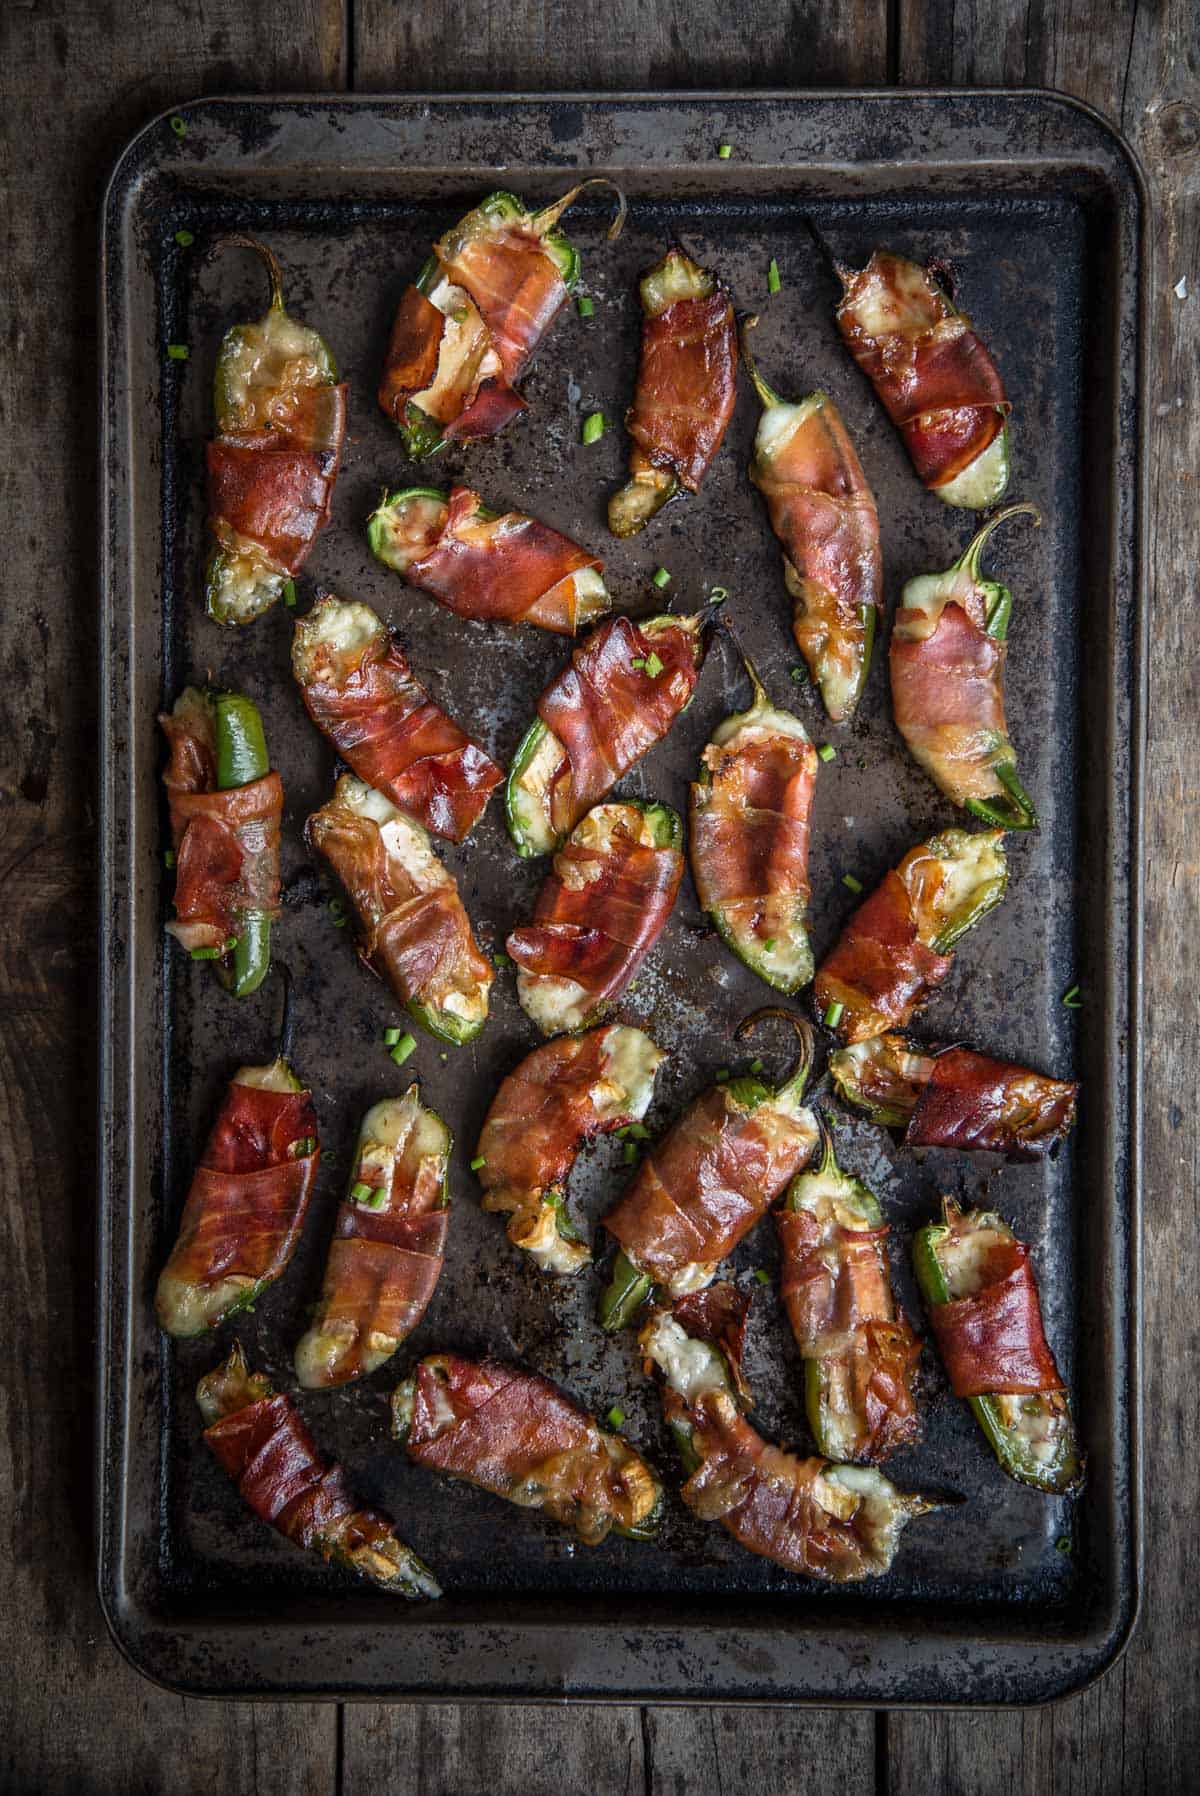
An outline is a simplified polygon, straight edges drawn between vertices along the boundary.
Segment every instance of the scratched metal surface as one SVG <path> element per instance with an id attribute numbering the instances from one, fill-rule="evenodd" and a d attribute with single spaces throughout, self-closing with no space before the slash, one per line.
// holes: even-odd
<path id="1" fill-rule="evenodd" d="M 411 468 L 373 398 L 394 303 L 435 235 L 492 185 L 545 201 L 606 143 L 605 112 L 547 101 L 482 119 L 434 108 L 418 133 L 430 171 L 326 168 L 321 108 L 200 107 L 182 161 L 171 143 L 143 141 L 120 190 L 126 293 L 109 274 L 127 353 L 127 410 L 109 417 L 109 448 L 123 458 L 130 552 L 146 579 L 109 593 L 115 738 L 130 730 L 123 792 L 110 793 L 110 861 L 129 869 L 105 924 L 129 1007 L 132 1096 L 109 1095 L 105 1149 L 126 1169 L 129 1205 L 107 1207 L 111 1305 L 102 1374 L 118 1396 L 100 1452 L 124 1456 L 110 1523 L 106 1599 L 125 1644 L 151 1673 L 192 1688 L 805 1698 L 1026 1701 L 1098 1669 L 1131 1612 L 1132 1527 L 1125 1355 L 1133 1188 L 1118 1052 L 1130 951 L 1128 888 L 1132 592 L 1121 586 L 1120 454 L 1107 434 L 1124 388 L 1085 386 L 1085 349 L 1116 358 L 1128 319 L 1095 289 L 1129 193 L 1062 172 L 986 184 L 967 167 L 926 180 L 916 152 L 902 175 L 842 177 L 798 195 L 754 165 L 711 176 L 627 167 L 631 215 L 620 243 L 605 243 L 606 200 L 582 202 L 568 218 L 596 315 L 562 314 L 523 389 L 531 407 L 500 439 Z M 897 1483 L 962 1497 L 962 1505 L 908 1529 L 890 1575 L 846 1593 L 798 1582 L 682 1508 L 677 1467 L 630 1333 L 608 1340 L 593 1322 L 603 1272 L 552 1282 L 509 1247 L 500 1220 L 482 1215 L 468 1164 L 495 1084 L 538 1040 L 502 969 L 483 1036 L 459 1051 L 425 1038 L 401 1073 L 387 1059 L 381 1030 L 404 1017 L 332 922 L 329 884 L 304 851 L 303 820 L 330 792 L 335 757 L 307 720 L 289 672 L 293 614 L 280 608 L 246 632 L 219 631 L 202 614 L 203 463 L 214 353 L 225 328 L 264 309 L 262 273 L 245 252 L 207 253 L 226 230 L 263 236 L 284 264 L 288 309 L 324 334 L 350 387 L 350 434 L 332 519 L 298 582 L 301 612 L 319 585 L 371 603 L 397 630 L 432 695 L 503 763 L 568 648 L 561 638 L 457 620 L 371 559 L 364 523 L 383 486 L 463 476 L 493 506 L 527 508 L 603 554 L 617 608 L 642 616 L 664 607 L 649 575 L 665 565 L 672 609 L 693 609 L 715 585 L 773 695 L 838 751 L 818 779 L 813 825 L 811 928 L 819 957 L 853 906 L 843 873 L 870 889 L 909 846 L 959 819 L 909 759 L 891 723 L 883 654 L 852 726 L 831 727 L 797 667 L 777 546 L 746 472 L 758 407 L 746 381 L 723 450 L 699 497 L 681 499 L 629 544 L 608 537 L 604 509 L 628 451 L 619 423 L 585 449 L 579 426 L 593 409 L 619 421 L 632 389 L 639 334 L 635 276 L 675 240 L 719 272 L 739 308 L 761 312 L 755 350 L 767 378 L 789 395 L 825 386 L 841 408 L 879 501 L 889 612 L 906 577 L 953 561 L 974 525 L 921 490 L 887 418 L 840 346 L 832 316 L 836 286 L 803 224 L 807 212 L 845 260 L 860 263 L 876 243 L 953 262 L 962 301 L 998 358 L 1014 407 L 1012 498 L 1035 500 L 1045 523 L 998 532 L 989 565 L 1014 591 L 1007 716 L 1043 827 L 1010 843 L 1006 903 L 968 939 L 919 1028 L 1085 1080 L 1077 1140 L 1053 1162 L 1020 1168 L 987 1156 L 900 1153 L 886 1134 L 831 1109 L 842 1162 L 867 1177 L 886 1210 L 897 1289 L 920 1327 L 908 1245 L 942 1192 L 999 1207 L 1034 1245 L 1049 1336 L 1077 1398 L 1092 1480 L 1078 1505 L 1007 1481 L 926 1351 L 922 1439 L 888 1464 Z M 273 983 L 239 1006 L 168 945 L 153 710 L 201 676 L 254 696 L 285 785 L 284 912 L 273 942 L 297 983 L 296 1064 L 314 1091 L 325 1157 L 303 1241 L 286 1275 L 250 1314 L 212 1339 L 169 1347 L 156 1337 L 149 1302 L 213 1108 L 236 1065 L 270 1057 L 278 998 Z M 238 1335 L 252 1361 L 292 1390 L 291 1353 L 313 1301 L 361 1113 L 414 1076 L 455 1133 L 447 1266 L 424 1321 L 392 1363 L 364 1383 L 300 1400 L 315 1435 L 435 1568 L 449 1595 L 435 1614 L 362 1592 L 255 1521 L 202 1445 L 193 1387 Z M 414 1358 L 437 1347 L 518 1359 L 556 1379 L 594 1413 L 618 1403 L 669 1492 L 660 1542 L 587 1549 L 533 1516 L 409 1466 L 388 1441 L 386 1395 Z M 732 1029 L 771 995 L 704 929 L 689 876 L 666 932 L 619 1012 L 669 1049 L 649 1123 L 660 1128 L 722 1067 L 787 1065 L 787 1032 L 774 1026 L 743 1052 Z M 468 843 L 445 852 L 486 949 L 528 914 L 546 864 L 516 859 L 496 799 Z M 686 807 L 688 781 L 712 728 L 748 696 L 735 653 L 717 636 L 689 713 L 618 789 Z M 747 1365 L 764 1433 L 809 1452 L 797 1355 L 772 1284 L 756 1290 Z M 575 1216 L 592 1230 L 629 1173 L 612 1141 L 583 1156 L 571 1187 Z M 770 1642 L 725 1662 L 652 1646 L 664 1624 L 682 1640 L 721 1625 Z M 752 124 L 795 161 L 820 124 L 796 101 Z M 732 1258 L 739 1278 L 777 1265 L 768 1222 Z M 414 107 L 335 109 L 352 133 Z M 689 127 L 751 143 L 696 100 Z M 1058 999 L 1078 979 L 1090 1006 L 1074 1018 Z M 350 1630 L 370 1644 L 347 1664 L 335 1646 Z M 589 1668 L 582 1636 L 595 1637 L 605 1672 Z M 187 363 L 163 360 L 165 342 L 187 342 Z M 491 1671 L 470 1658 L 492 1636 Z M 998 1643 L 1027 1641 L 1011 1666 Z M 771 256 L 783 290 L 767 297 Z"/>

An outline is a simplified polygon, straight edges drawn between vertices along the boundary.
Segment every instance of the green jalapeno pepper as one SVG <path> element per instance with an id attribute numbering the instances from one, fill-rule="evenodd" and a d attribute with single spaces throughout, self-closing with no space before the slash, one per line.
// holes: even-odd
<path id="1" fill-rule="evenodd" d="M 220 791 L 240 787 L 266 776 L 271 771 L 261 717 L 254 703 L 239 693 L 218 693 L 214 698 L 217 781 Z M 270 968 L 271 913 L 248 907 L 238 917 L 231 954 L 215 963 L 216 975 L 225 989 L 234 997 L 246 996 L 258 989 Z"/>

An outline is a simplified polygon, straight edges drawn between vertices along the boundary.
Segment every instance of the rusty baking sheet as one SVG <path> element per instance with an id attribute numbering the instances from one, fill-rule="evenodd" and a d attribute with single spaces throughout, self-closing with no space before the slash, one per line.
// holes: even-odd
<path id="1" fill-rule="evenodd" d="M 1109 1663 L 1131 1630 L 1138 1587 L 1137 1251 L 1142 679 L 1139 533 L 1144 197 L 1130 152 L 1093 113 L 1045 93 L 950 93 L 202 101 L 147 126 L 121 157 L 105 202 L 103 282 L 103 915 L 99 1489 L 101 1593 L 117 1641 L 146 1674 L 186 1692 L 245 1695 L 907 1704 L 1028 1702 L 1075 1688 Z M 535 1039 L 502 972 L 486 1033 L 446 1058 L 425 1038 L 399 1080 L 379 1041 L 395 1009 L 332 924 L 300 827 L 331 786 L 332 753 L 305 719 L 288 671 L 292 615 L 281 609 L 244 633 L 221 632 L 202 613 L 203 465 L 213 355 L 225 327 L 262 310 L 262 280 L 250 257 L 205 253 L 222 233 L 246 228 L 270 240 L 287 270 L 290 307 L 329 339 L 350 386 L 351 436 L 334 515 L 300 582 L 302 608 L 318 582 L 374 604 L 398 629 L 434 694 L 504 761 L 566 645 L 535 631 L 464 624 L 402 584 L 367 553 L 365 515 L 408 466 L 373 397 L 391 310 L 436 232 L 497 184 L 545 201 L 581 169 L 614 176 L 631 199 L 624 239 L 605 244 L 606 201 L 586 195 L 569 220 L 596 316 L 562 315 L 525 387 L 532 409 L 497 440 L 433 464 L 438 480 L 462 468 L 493 505 L 521 504 L 603 552 L 618 608 L 661 609 L 649 575 L 665 564 L 678 608 L 719 586 L 773 693 L 839 749 L 818 780 L 812 869 L 818 953 L 853 906 L 844 871 L 867 886 L 950 813 L 895 736 L 879 660 L 857 722 L 835 733 L 797 684 L 777 547 L 745 472 L 757 411 L 748 386 L 706 489 L 624 545 L 607 536 L 603 504 L 623 472 L 624 433 L 580 445 L 586 413 L 623 414 L 637 358 L 636 274 L 675 239 L 719 268 L 741 307 L 762 311 L 757 352 L 785 391 L 829 387 L 846 416 L 879 499 L 889 604 L 908 575 L 949 564 L 973 526 L 919 488 L 892 428 L 835 337 L 832 284 L 804 218 L 851 262 L 877 244 L 953 259 L 967 304 L 1002 366 L 1015 407 L 1013 496 L 1038 502 L 1045 527 L 1005 533 L 993 558 L 1016 595 L 1008 712 L 1043 827 L 1010 845 L 1010 898 L 968 944 L 921 1026 L 1084 1081 L 1080 1123 L 1069 1149 L 1049 1165 L 1000 1167 L 992 1158 L 900 1155 L 882 1134 L 845 1119 L 842 1158 L 871 1179 L 886 1209 L 900 1291 L 917 1316 L 907 1245 L 943 1190 L 998 1203 L 1035 1245 L 1050 1335 L 1073 1387 L 1091 1475 L 1074 1505 L 1006 1481 L 928 1355 L 924 1439 L 890 1463 L 897 1482 L 960 1493 L 963 1506 L 907 1533 L 891 1575 L 842 1592 L 792 1579 L 672 1502 L 660 1544 L 585 1549 L 539 1520 L 409 1466 L 387 1440 L 386 1394 L 404 1366 L 434 1346 L 519 1356 L 601 1413 L 617 1400 L 674 1494 L 678 1472 L 631 1335 L 608 1341 L 593 1323 L 598 1278 L 544 1282 L 480 1211 L 467 1165 L 491 1091 Z M 305 1238 L 285 1279 L 237 1329 L 251 1357 L 287 1385 L 361 1111 L 415 1072 L 456 1135 L 450 1246 L 440 1289 L 407 1349 L 364 1385 L 302 1398 L 313 1431 L 439 1572 L 445 1600 L 417 1609 L 349 1583 L 255 1521 L 202 1445 L 193 1387 L 229 1337 L 171 1346 L 157 1334 L 150 1299 L 207 1123 L 230 1071 L 269 1050 L 277 1000 L 271 985 L 239 1006 L 168 944 L 156 710 L 196 675 L 245 688 L 260 704 L 285 789 L 285 916 L 274 937 L 300 988 L 296 1060 L 314 1089 L 327 1155 Z M 623 1012 L 671 1050 L 652 1116 L 663 1120 L 735 1057 L 731 1028 L 769 995 L 702 929 L 691 884 Z M 528 910 L 543 867 L 515 859 L 495 801 L 469 844 L 446 855 L 490 947 Z M 728 646 L 715 646 L 690 711 L 625 786 L 682 807 L 700 746 L 747 691 Z M 756 1302 L 748 1367 L 766 1433 L 802 1446 L 807 1439 L 796 1356 L 773 1289 Z M 574 1204 L 594 1224 L 623 1174 L 612 1143 L 578 1169 Z M 763 1227 L 736 1254 L 736 1267 L 774 1266 L 774 1239 Z M 1076 982 L 1087 998 L 1076 1016 L 1059 999 Z M 772 256 L 783 288 L 767 302 Z"/>

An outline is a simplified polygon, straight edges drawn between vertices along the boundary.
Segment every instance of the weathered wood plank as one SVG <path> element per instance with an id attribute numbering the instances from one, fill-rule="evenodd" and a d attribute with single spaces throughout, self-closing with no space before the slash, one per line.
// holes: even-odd
<path id="1" fill-rule="evenodd" d="M 641 1796 L 644 1784 L 640 1712 L 634 1707 L 589 1707 L 571 1708 L 465 1705 L 352 1705 L 345 1708 L 342 1796 L 374 1796 L 381 1791 L 408 1791 L 433 1796 L 565 1796 L 576 1791 L 603 1792 L 605 1796 Z"/>
<path id="2" fill-rule="evenodd" d="M 646 1710 L 646 1796 L 792 1796 L 800 1788 L 857 1795 L 875 1790 L 875 1739 L 870 1717 L 848 1711 L 654 1708 Z"/>
<path id="3" fill-rule="evenodd" d="M 1193 403 L 1200 331 L 1200 180 L 1200 18 L 1185 0 L 1144 8 L 1125 0 L 1106 10 L 1086 3 L 989 5 L 945 0 L 905 0 L 900 13 L 899 69 L 905 82 L 1017 82 L 1060 87 L 1090 102 L 1118 121 L 1139 151 L 1151 183 L 1156 221 L 1153 243 L 1156 296 L 1152 323 L 1150 541 L 1151 648 L 1148 765 L 1146 955 L 1147 1023 L 1144 1264 L 1147 1565 L 1141 1625 L 1123 1663 L 1094 1689 L 1044 1712 L 969 1716 L 906 1714 L 892 1718 L 887 1738 L 891 1796 L 968 1791 L 974 1796 L 1098 1796 L 1193 1788 L 1200 1749 L 1200 1706 L 1189 1643 L 1194 1637 L 1195 1543 L 1187 1492 L 1195 1489 L 1200 1417 L 1197 1341 L 1188 1306 L 1178 1300 L 1200 1279 L 1196 1203 L 1200 1132 L 1194 1103 L 1200 993 L 1178 970 L 1193 964 L 1200 910 L 1195 814 L 1200 756 L 1200 644 L 1176 601 L 1200 558 L 1200 423 Z"/>
<path id="4" fill-rule="evenodd" d="M 6 1563 L 0 1706 L 0 1789 L 109 1793 L 232 1790 L 322 1796 L 336 1786 L 336 1715 L 331 1709 L 190 1703 L 164 1694 L 132 1672 L 111 1642 L 95 1601 L 91 1513 L 94 1031 L 91 987 L 95 838 L 95 309 L 98 204 L 103 181 L 124 139 L 157 109 L 192 96 L 233 86 L 328 87 L 344 82 L 341 0 L 241 5 L 232 0 L 195 0 L 154 10 L 79 0 L 21 4 L 0 7 L 0 232 L 6 264 L 0 410 L 8 440 L 22 445 L 0 468 L 0 557 L 10 577 L 0 620 L 0 807 L 5 924 L 0 952 L 0 1262 L 4 1298 L 0 1303 L 0 1550 Z"/>

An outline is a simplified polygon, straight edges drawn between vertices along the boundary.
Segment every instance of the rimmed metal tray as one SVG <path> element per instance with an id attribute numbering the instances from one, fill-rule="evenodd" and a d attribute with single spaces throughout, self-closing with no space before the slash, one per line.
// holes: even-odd
<path id="1" fill-rule="evenodd" d="M 1143 195 L 1128 149 L 1078 104 L 1035 92 L 243 100 L 191 104 L 152 123 L 126 149 L 111 180 L 104 215 L 102 629 L 104 858 L 98 1467 L 102 1601 L 118 1642 L 142 1671 L 188 1693 L 401 1697 L 906 1704 L 1027 1702 L 1059 1694 L 1098 1674 L 1127 1639 L 1138 1601 L 1137 1126 L 1139 1065 Z M 748 390 L 702 496 L 671 507 L 640 539 L 617 545 L 603 526 L 627 446 L 615 427 L 591 448 L 579 425 L 593 409 L 619 420 L 631 390 L 639 331 L 634 276 L 674 238 L 716 265 L 742 306 L 762 312 L 762 365 L 780 388 L 834 392 L 880 500 L 889 603 L 904 579 L 949 564 L 972 530 L 915 482 L 895 433 L 838 343 L 833 285 L 804 219 L 851 262 L 879 243 L 952 262 L 1015 402 L 1013 496 L 1038 501 L 1041 531 L 1009 528 L 992 560 L 1015 591 L 1008 713 L 1043 826 L 1028 840 L 1010 839 L 1010 896 L 962 950 L 922 1028 L 1078 1077 L 1084 1084 L 1078 1131 L 1050 1164 L 1002 1168 L 990 1157 L 899 1154 L 878 1132 L 845 1119 L 842 1156 L 872 1179 L 891 1222 L 897 1278 L 918 1315 L 908 1268 L 910 1232 L 943 1193 L 984 1191 L 1036 1246 L 1049 1333 L 1069 1373 L 1090 1476 L 1074 1504 L 1017 1488 L 929 1366 L 924 1437 L 890 1466 L 898 1482 L 959 1492 L 963 1506 L 909 1532 L 886 1579 L 844 1591 L 809 1586 L 744 1553 L 673 1498 L 658 1546 L 613 1541 L 589 1552 L 535 1518 L 411 1468 L 388 1443 L 385 1398 L 401 1367 L 435 1345 L 516 1355 L 560 1380 L 596 1412 L 618 1402 L 674 1492 L 677 1470 L 631 1337 L 608 1341 L 592 1321 L 599 1280 L 551 1284 L 526 1267 L 479 1208 L 467 1163 L 496 1080 L 533 1044 L 508 973 L 484 1036 L 455 1053 L 424 1040 L 404 1074 L 415 1072 L 457 1136 L 447 1269 L 426 1318 L 389 1374 L 302 1399 L 318 1441 L 393 1513 L 448 1593 L 440 1605 L 407 1607 L 299 1553 L 246 1511 L 201 1443 L 195 1380 L 216 1361 L 224 1341 L 174 1346 L 159 1337 L 152 1313 L 153 1280 L 175 1228 L 191 1164 L 226 1078 L 270 1049 L 271 989 L 239 1005 L 169 949 L 156 712 L 189 677 L 206 676 L 247 689 L 262 707 L 285 790 L 286 911 L 275 938 L 299 985 L 298 1061 L 315 1091 L 327 1154 L 305 1239 L 283 1281 L 237 1333 L 254 1360 L 290 1386 L 290 1354 L 315 1291 L 358 1116 L 404 1082 L 379 1044 L 392 1004 L 334 927 L 300 839 L 304 816 L 328 793 L 333 757 L 305 719 L 288 671 L 292 615 L 281 609 L 245 633 L 208 623 L 199 596 L 211 368 L 221 332 L 263 308 L 261 273 L 239 254 L 205 252 L 224 232 L 248 228 L 270 240 L 285 265 L 291 307 L 331 342 L 350 385 L 350 442 L 330 527 L 300 580 L 302 606 L 317 581 L 374 603 L 400 630 L 413 660 L 438 697 L 502 760 L 565 645 L 534 631 L 462 623 L 370 558 L 363 524 L 380 489 L 408 472 L 373 396 L 390 313 L 431 240 L 481 194 L 499 185 L 544 202 L 582 170 L 620 180 L 630 198 L 629 228 L 605 243 L 606 200 L 586 195 L 570 220 L 592 318 L 564 315 L 525 390 L 531 409 L 464 464 L 492 505 L 520 503 L 604 552 L 618 606 L 641 612 L 662 608 L 649 574 L 664 564 L 682 609 L 726 587 L 730 611 L 777 699 L 797 707 L 838 757 L 821 771 L 814 821 L 814 934 L 819 952 L 855 902 L 840 880 L 849 871 L 869 888 L 909 845 L 953 819 L 891 728 L 885 669 L 878 662 L 858 721 L 838 732 L 789 674 L 795 662 L 777 547 L 745 472 L 755 420 Z M 671 1054 L 653 1116 L 673 1112 L 735 1055 L 735 1022 L 769 995 L 702 929 L 691 885 L 622 1014 L 651 1028 Z M 682 807 L 700 746 L 747 692 L 733 656 L 713 648 L 691 711 L 626 784 Z M 543 870 L 516 862 L 495 802 L 472 840 L 450 856 L 479 929 L 498 948 Z M 749 1364 L 765 1430 L 804 1445 L 798 1363 L 772 1289 L 757 1301 Z M 577 1174 L 577 1210 L 594 1222 L 623 1172 L 614 1144 Z M 766 1227 L 735 1258 L 742 1275 L 775 1259 Z M 427 470 L 441 479 L 464 465 L 452 453 Z M 1085 1007 L 1076 1015 L 1060 995 L 1079 984 Z M 774 258 L 783 287 L 772 299 L 766 271 Z"/>

